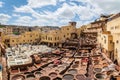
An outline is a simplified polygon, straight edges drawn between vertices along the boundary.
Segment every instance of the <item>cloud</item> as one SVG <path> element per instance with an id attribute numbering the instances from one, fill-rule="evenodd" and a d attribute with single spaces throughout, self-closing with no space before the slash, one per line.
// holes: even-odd
<path id="1" fill-rule="evenodd" d="M 15 22 L 16 24 L 21 25 L 27 25 L 25 26 L 30 25 L 31 25 L 31 22 L 32 18 L 28 16 L 19 16 L 17 20 Z"/>
<path id="2" fill-rule="evenodd" d="M 4 24 L 8 22 L 11 17 L 12 16 L 10 16 L 6 14 L 0 13 L 0 23 Z"/>
<path id="3" fill-rule="evenodd" d="M 59 0 L 59 2 L 65 2 L 67 0 Z"/>
<path id="4" fill-rule="evenodd" d="M 18 8 L 14 6 L 14 11 L 17 12 L 24 13 L 28 13 L 33 12 L 33 9 L 30 7 L 25 5 L 23 6 L 22 6 Z"/>
<path id="5" fill-rule="evenodd" d="M 33 20 L 31 21 L 31 25 L 58 25 L 58 26 L 62 25 L 66 23 L 66 24 L 70 21 L 76 21 L 78 23 L 78 27 L 84 24 L 86 24 L 93 21 L 99 17 L 101 15 L 99 14 L 107 13 L 111 13 L 120 11 L 119 7 L 116 6 L 120 6 L 117 4 L 120 3 L 120 1 L 108 0 L 103 1 L 97 0 L 71 0 L 68 2 L 65 0 L 49 0 L 49 3 L 48 0 L 42 0 L 44 1 L 38 0 L 28 0 L 28 4 L 27 5 L 23 5 L 19 7 L 14 7 L 14 11 L 18 13 L 28 13 L 32 15 L 29 17 L 33 18 L 29 20 Z M 57 2 L 64 2 L 57 5 L 57 7 L 55 11 L 46 10 L 42 9 L 43 5 L 45 8 L 45 6 L 50 5 L 56 5 Z M 81 5 L 78 5 L 74 2 L 76 1 L 79 4 Z M 75 15 L 79 15 L 77 17 L 78 19 L 74 18 L 77 16 Z M 110 4 L 108 5 L 106 7 L 106 4 Z M 38 13 L 39 9 L 41 9 L 40 12 L 39 11 Z M 42 2 L 39 2 L 40 1 Z M 82 5 L 83 4 L 85 5 Z"/>
<path id="6" fill-rule="evenodd" d="M 120 0 L 103 0 L 105 1 L 101 0 L 92 0 L 92 2 L 93 2 L 99 6 L 104 12 L 105 13 L 109 14 L 112 13 L 116 13 L 120 12 L 120 7 L 119 9 L 120 5 Z"/>
<path id="7" fill-rule="evenodd" d="M 61 6 L 63 7 L 58 8 L 54 13 L 54 15 L 56 15 L 60 18 L 72 19 L 75 15 L 73 9 L 71 8 L 73 7 L 65 3 Z"/>
<path id="8" fill-rule="evenodd" d="M 28 2 L 28 4 L 27 5 L 33 8 L 40 8 L 47 5 L 56 5 L 57 1 L 58 0 L 27 0 Z"/>
<path id="9" fill-rule="evenodd" d="M 66 3 L 62 3 L 64 4 L 61 4 L 59 8 L 57 8 L 57 10 L 53 12 L 51 11 L 44 11 L 43 9 L 43 12 L 44 14 L 39 13 L 29 6 L 28 5 L 24 5 L 20 7 L 16 8 L 18 7 L 14 7 L 15 11 L 14 9 L 15 12 L 24 13 L 30 13 L 36 20 L 33 21 L 32 24 L 39 25 L 39 24 L 43 24 L 43 25 L 45 24 L 50 25 L 58 23 L 56 24 L 61 25 L 65 23 L 66 21 L 66 25 L 69 21 L 73 20 L 73 17 L 74 19 L 76 14 L 77 14 L 81 21 L 79 21 L 79 23 L 83 23 L 83 20 L 88 22 L 89 21 L 94 17 L 98 17 L 98 14 L 99 16 L 101 9 L 96 6 L 92 6 L 91 4 L 89 3 L 85 5 L 87 6 L 83 6 L 79 5 L 79 6 L 75 4 L 70 5 Z M 91 9 L 91 5 L 92 7 Z"/>
<path id="10" fill-rule="evenodd" d="M 0 1 L 0 7 L 2 7 L 4 3 Z"/>
<path id="11" fill-rule="evenodd" d="M 13 17 L 20 17 L 20 14 L 14 14 L 16 13 L 12 14 Z"/>

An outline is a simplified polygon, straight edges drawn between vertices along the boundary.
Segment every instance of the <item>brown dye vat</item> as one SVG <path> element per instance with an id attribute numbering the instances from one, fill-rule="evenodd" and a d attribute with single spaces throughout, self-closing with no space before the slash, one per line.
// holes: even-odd
<path id="1" fill-rule="evenodd" d="M 37 77 L 41 76 L 42 73 L 40 71 L 36 71 L 35 73 L 34 71 L 35 76 L 39 76 Z"/>
<path id="2" fill-rule="evenodd" d="M 66 74 L 63 76 L 63 80 L 74 80 L 74 76 L 71 74 Z"/>
<path id="3" fill-rule="evenodd" d="M 48 75 L 51 77 L 56 77 L 57 75 L 57 73 L 53 72 L 52 72 Z"/>
<path id="4" fill-rule="evenodd" d="M 46 76 L 42 76 L 42 78 L 41 76 L 39 80 L 51 80 L 50 77 Z"/>
<path id="5" fill-rule="evenodd" d="M 30 74 L 26 76 L 26 80 L 36 80 L 35 77 L 35 75 L 34 74 Z"/>
<path id="6" fill-rule="evenodd" d="M 105 68 L 105 69 L 109 67 L 107 66 L 102 67 Z"/>
<path id="7" fill-rule="evenodd" d="M 58 77 L 57 77 L 52 80 L 62 80 L 62 78 Z"/>
<path id="8" fill-rule="evenodd" d="M 68 70 L 69 75 L 70 74 L 74 74 L 72 75 L 77 74 L 77 70 L 75 69 L 72 69 Z"/>
<path id="9" fill-rule="evenodd" d="M 100 73 L 96 73 L 98 74 L 95 74 L 95 78 L 99 80 L 105 80 L 106 76 L 105 78 L 105 74 Z"/>
<path id="10" fill-rule="evenodd" d="M 113 73 L 113 71 L 111 70 L 107 72 L 107 75 L 109 75 Z"/>
<path id="11" fill-rule="evenodd" d="M 94 64 L 97 65 L 99 64 L 99 60 L 94 60 Z"/>
<path id="12" fill-rule="evenodd" d="M 87 56 L 87 53 L 85 53 L 81 56 Z"/>
<path id="13" fill-rule="evenodd" d="M 48 60 L 48 58 L 42 58 L 43 63 L 44 62 L 47 62 Z"/>
<path id="14" fill-rule="evenodd" d="M 25 76 L 21 75 L 17 75 L 13 76 L 11 80 L 25 80 Z"/>
<path id="15" fill-rule="evenodd" d="M 86 79 L 85 75 L 81 74 L 77 74 L 76 77 L 77 80 L 86 80 Z"/>
<path id="16" fill-rule="evenodd" d="M 79 64 L 79 61 L 76 61 L 73 63 L 78 64 Z"/>
<path id="17" fill-rule="evenodd" d="M 78 68 L 79 65 L 78 64 L 74 64 L 73 66 L 72 64 L 72 68 Z"/>
<path id="18" fill-rule="evenodd" d="M 99 64 L 98 65 L 94 65 L 94 68 L 103 68 L 103 66 Z"/>
<path id="19" fill-rule="evenodd" d="M 45 70 L 41 70 L 41 73 L 45 73 L 47 71 Z"/>
<path id="20" fill-rule="evenodd" d="M 80 69 L 79 72 L 81 74 L 86 74 L 86 70 L 82 69 Z"/>
<path id="21" fill-rule="evenodd" d="M 94 68 L 94 72 L 100 73 L 102 70 L 101 68 Z"/>

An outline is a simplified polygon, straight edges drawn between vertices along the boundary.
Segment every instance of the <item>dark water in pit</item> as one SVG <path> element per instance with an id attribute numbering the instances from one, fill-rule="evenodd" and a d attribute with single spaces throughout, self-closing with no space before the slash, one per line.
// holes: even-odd
<path id="1" fill-rule="evenodd" d="M 11 80 L 25 80 L 25 77 L 22 75 L 17 75 L 13 76 Z"/>
<path id="2" fill-rule="evenodd" d="M 75 77 L 71 74 L 66 74 L 63 76 L 63 80 L 73 80 L 74 78 Z"/>
<path id="3" fill-rule="evenodd" d="M 72 69 L 68 70 L 69 75 L 70 74 L 74 74 L 72 75 L 77 74 L 77 70 L 75 69 Z"/>

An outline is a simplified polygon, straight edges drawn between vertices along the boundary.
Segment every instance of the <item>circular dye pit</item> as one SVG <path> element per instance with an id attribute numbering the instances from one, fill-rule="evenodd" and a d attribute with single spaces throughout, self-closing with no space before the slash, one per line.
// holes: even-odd
<path id="1" fill-rule="evenodd" d="M 0 71 L 2 71 L 2 65 L 0 65 Z"/>
<path id="2" fill-rule="evenodd" d="M 108 71 L 109 71 L 109 70 L 108 66 L 105 66 L 104 65 L 103 70 Z"/>
<path id="3" fill-rule="evenodd" d="M 111 70 L 109 71 L 107 71 L 107 75 L 109 75 L 113 73 L 113 71 Z"/>
<path id="4" fill-rule="evenodd" d="M 34 74 L 30 74 L 26 76 L 26 80 L 36 80 L 35 77 L 35 75 Z"/>
<path id="5" fill-rule="evenodd" d="M 72 75 L 77 74 L 77 70 L 75 69 L 72 69 L 68 70 L 69 75 L 70 74 L 74 74 Z"/>
<path id="6" fill-rule="evenodd" d="M 40 71 L 36 71 L 35 73 L 34 71 L 35 76 L 39 77 L 39 75 L 40 77 L 42 73 Z"/>
<path id="7" fill-rule="evenodd" d="M 103 70 L 100 68 L 94 68 L 94 72 L 99 73 Z"/>
<path id="8" fill-rule="evenodd" d="M 68 66 L 70 64 L 66 63 L 61 64 L 64 66 Z"/>
<path id="9" fill-rule="evenodd" d="M 58 69 L 61 70 L 65 69 L 65 66 L 58 66 Z"/>
<path id="10" fill-rule="evenodd" d="M 51 80 L 50 77 L 46 76 L 42 76 L 42 78 L 41 76 L 39 80 Z"/>
<path id="11" fill-rule="evenodd" d="M 23 74 L 33 74 L 30 72 L 26 72 Z"/>
<path id="12" fill-rule="evenodd" d="M 77 74 L 79 75 L 76 75 L 76 79 L 79 80 L 86 80 L 86 79 L 85 75 L 81 74 Z"/>
<path id="13" fill-rule="evenodd" d="M 95 73 L 95 78 L 99 80 L 105 80 L 106 76 L 106 75 L 101 73 L 97 73 L 96 75 Z"/>
<path id="14" fill-rule="evenodd" d="M 94 63 L 94 65 L 98 65 L 99 64 L 99 60 L 95 60 Z"/>
<path id="15" fill-rule="evenodd" d="M 71 74 L 66 74 L 63 76 L 63 80 L 73 80 L 74 78 L 75 77 Z"/>
<path id="16" fill-rule="evenodd" d="M 62 80 L 62 78 L 57 77 L 52 80 Z"/>
<path id="17" fill-rule="evenodd" d="M 48 60 L 48 58 L 42 58 L 43 63 L 44 62 L 47 62 Z"/>
<path id="18" fill-rule="evenodd" d="M 79 64 L 79 61 L 76 61 L 73 63 L 78 64 Z"/>
<path id="19" fill-rule="evenodd" d="M 87 71 L 84 69 L 80 69 L 79 72 L 81 74 L 86 74 Z"/>
<path id="20" fill-rule="evenodd" d="M 72 64 L 72 68 L 78 68 L 80 66 L 78 64 L 74 64 L 73 66 Z"/>
<path id="21" fill-rule="evenodd" d="M 21 75 L 17 75 L 13 76 L 11 80 L 25 80 L 25 76 Z"/>
<path id="22" fill-rule="evenodd" d="M 45 73 L 47 71 L 45 70 L 41 70 L 41 73 Z"/>
<path id="23" fill-rule="evenodd" d="M 56 77 L 57 75 L 57 73 L 53 72 L 52 72 L 48 75 L 51 77 Z"/>

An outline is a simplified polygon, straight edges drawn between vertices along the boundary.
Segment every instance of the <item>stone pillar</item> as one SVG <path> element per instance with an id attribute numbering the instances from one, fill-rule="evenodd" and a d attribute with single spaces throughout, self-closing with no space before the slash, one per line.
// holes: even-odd
<path id="1" fill-rule="evenodd" d="M 55 46 L 55 43 L 52 43 L 53 47 Z"/>
<path id="2" fill-rule="evenodd" d="M 48 43 L 48 46 L 50 46 L 50 43 Z"/>

